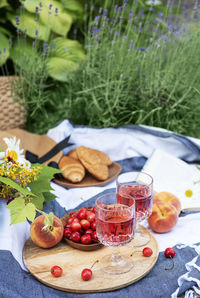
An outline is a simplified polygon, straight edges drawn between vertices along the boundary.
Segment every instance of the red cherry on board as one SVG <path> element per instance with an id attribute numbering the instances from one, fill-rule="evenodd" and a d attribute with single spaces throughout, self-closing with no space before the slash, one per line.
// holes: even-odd
<path id="1" fill-rule="evenodd" d="M 153 252 L 151 248 L 147 247 L 145 247 L 142 252 L 143 252 L 143 256 L 148 257 L 150 257 L 151 256 Z"/>
<path id="2" fill-rule="evenodd" d="M 87 281 L 91 279 L 92 275 L 92 270 L 87 268 L 86 268 L 82 270 L 81 274 L 81 278 L 85 281 Z"/>
<path id="3" fill-rule="evenodd" d="M 51 274 L 55 277 L 60 277 L 62 275 L 63 271 L 61 267 L 55 265 L 55 267 L 54 265 L 51 269 Z"/>

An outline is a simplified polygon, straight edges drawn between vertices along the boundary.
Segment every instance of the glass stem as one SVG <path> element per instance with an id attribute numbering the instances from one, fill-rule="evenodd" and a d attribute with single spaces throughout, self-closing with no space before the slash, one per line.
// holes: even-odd
<path id="1" fill-rule="evenodd" d="M 119 247 L 112 246 L 112 252 L 111 261 L 114 262 L 118 263 L 118 262 L 122 260 L 122 258 L 120 254 L 120 250 Z"/>
<path id="2" fill-rule="evenodd" d="M 139 222 L 140 221 L 136 221 L 135 232 L 135 233 L 139 234 L 140 233 Z"/>

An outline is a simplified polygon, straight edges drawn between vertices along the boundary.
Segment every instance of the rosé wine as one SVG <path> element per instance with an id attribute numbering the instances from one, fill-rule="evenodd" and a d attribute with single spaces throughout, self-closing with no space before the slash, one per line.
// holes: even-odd
<path id="1" fill-rule="evenodd" d="M 151 190 L 148 186 L 141 184 L 128 184 L 126 185 L 122 185 L 118 187 L 117 194 L 117 202 L 121 204 L 128 205 L 129 207 L 130 203 L 130 197 L 134 198 L 135 200 L 135 208 L 136 220 L 139 221 L 144 220 L 145 218 L 150 216 L 152 208 L 153 200 Z"/>
<path id="2" fill-rule="evenodd" d="M 115 204 L 111 205 L 108 205 L 102 209 L 96 208 L 96 226 L 97 236 L 100 242 L 107 246 L 118 246 L 123 245 L 129 242 L 133 239 L 135 222 L 134 213 L 129 210 L 127 210 L 127 206 L 119 204 Z"/>

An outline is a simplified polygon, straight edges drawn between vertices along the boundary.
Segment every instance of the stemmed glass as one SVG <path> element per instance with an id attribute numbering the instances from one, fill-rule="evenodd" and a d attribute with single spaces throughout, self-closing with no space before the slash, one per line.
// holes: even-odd
<path id="1" fill-rule="evenodd" d="M 112 247 L 112 254 L 106 255 L 101 261 L 104 271 L 111 274 L 121 274 L 127 272 L 131 270 L 133 266 L 133 262 L 129 259 L 124 259 L 120 254 L 119 247 L 127 244 L 133 239 L 135 226 L 135 203 L 133 198 L 129 197 L 129 206 L 121 203 L 117 203 L 117 199 L 116 192 L 111 192 L 101 195 L 96 201 L 96 229 L 97 235 L 99 240 L 103 245 Z"/>
<path id="2" fill-rule="evenodd" d="M 150 236 L 139 224 L 150 216 L 152 211 L 153 198 L 152 194 L 153 190 L 153 178 L 149 174 L 142 172 L 128 172 L 122 174 L 118 176 L 116 181 L 117 183 L 117 199 L 118 203 L 122 204 L 129 205 L 129 201 L 130 197 L 134 198 L 135 200 L 136 227 L 134 239 L 134 246 L 142 246 L 146 244 L 150 241 Z"/>

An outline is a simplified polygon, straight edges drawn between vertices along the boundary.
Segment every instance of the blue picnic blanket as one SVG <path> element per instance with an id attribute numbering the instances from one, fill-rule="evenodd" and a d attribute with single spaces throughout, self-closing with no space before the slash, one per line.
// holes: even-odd
<path id="1" fill-rule="evenodd" d="M 150 273 L 136 283 L 122 289 L 110 292 L 103 293 L 83 294 L 75 294 L 56 290 L 42 284 L 31 275 L 23 270 L 9 250 L 0 250 L 0 298 L 9 298 L 58 297 L 89 297 L 93 298 L 110 297 L 115 298 L 119 297 L 152 298 L 164 298 L 171 297 L 175 298 L 184 293 L 186 297 L 194 297 L 194 291 L 198 292 L 200 276 L 200 250 L 199 239 L 196 244 L 192 244 L 188 246 L 179 244 L 174 247 L 176 254 L 174 258 L 174 266 L 173 270 L 164 270 L 171 265 L 171 260 L 165 257 L 164 252 L 160 252 L 158 260 L 156 264 Z M 121 145 L 124 145 L 124 151 L 128 152 L 129 156 L 118 161 L 122 167 L 122 172 L 137 170 L 141 170 L 153 148 L 156 149 L 159 143 L 164 148 L 168 149 L 174 152 L 180 148 L 180 157 L 177 152 L 178 156 L 189 163 L 200 163 L 200 143 L 193 142 L 192 138 L 190 138 L 165 131 L 156 130 L 138 126 L 128 126 L 126 135 L 123 130 L 119 130 L 121 137 L 128 138 L 121 141 Z M 59 200 L 55 200 L 44 207 L 45 211 L 49 212 L 53 210 L 58 217 L 61 217 L 68 211 L 59 204 Z M 90 141 L 87 134 L 83 131 L 78 130 L 78 134 L 74 133 L 72 142 L 80 140 L 82 134 L 84 140 Z M 129 132 L 135 132 L 135 139 L 130 136 L 130 142 L 133 142 L 137 156 L 130 156 L 132 152 L 128 142 Z M 89 199 L 75 207 L 77 208 L 84 206 L 94 205 L 96 194 Z M 107 132 L 99 130 L 98 139 L 101 140 L 102 135 Z M 149 144 L 153 144 L 150 150 L 144 140 L 148 138 Z M 56 131 L 54 136 L 58 137 L 59 133 Z M 111 144 L 107 149 L 108 151 L 112 149 Z M 108 141 L 113 142 L 108 135 Z M 119 146 L 119 157 L 121 148 Z M 168 143 L 174 146 L 167 146 Z M 185 217 L 190 216 L 185 213 Z M 63 131 L 67 129 L 64 126 Z M 63 138 L 63 134 L 61 134 L 61 139 Z M 90 144 L 84 143 L 89 146 Z"/>
<path id="2" fill-rule="evenodd" d="M 160 254 L 156 264 L 149 274 L 139 281 L 125 288 L 111 292 L 87 294 L 76 294 L 59 291 L 44 285 L 38 281 L 30 274 L 22 270 L 19 264 L 13 257 L 11 253 L 7 251 L 0 251 L 0 297 L 5 298 L 24 298 L 43 297 L 47 298 L 54 297 L 67 297 L 100 298 L 107 297 L 105 298 L 131 297 L 140 298 L 138 297 L 149 298 L 165 298 L 170 297 L 176 291 L 179 286 L 177 280 L 188 272 L 186 279 L 182 278 L 178 292 L 179 295 L 191 288 L 198 285 L 200 277 L 200 272 L 196 265 L 200 266 L 200 256 L 195 249 L 197 249 L 198 245 L 191 247 L 182 247 L 177 244 L 174 248 L 176 253 L 174 260 L 174 268 L 171 270 L 166 270 L 164 269 L 171 266 L 171 260 L 166 258 L 163 251 Z M 57 216 L 62 217 L 67 211 L 54 201 L 45 206 L 45 212 L 49 212 L 53 210 Z M 83 207 L 87 207 L 95 204 L 96 196 L 78 206 L 78 208 Z M 185 264 L 189 263 L 194 260 L 187 271 Z M 189 276 L 192 279 L 188 279 Z"/>

